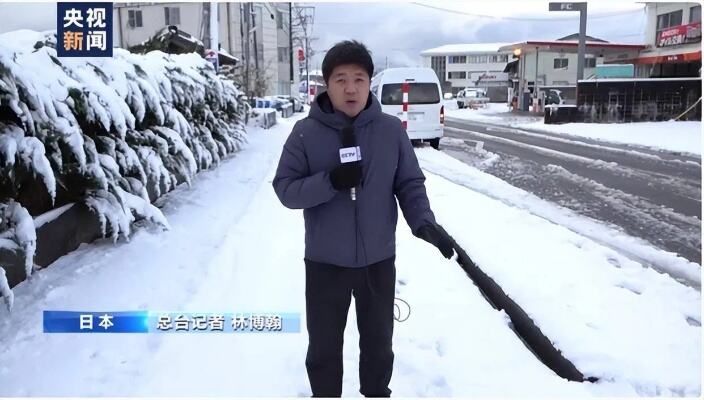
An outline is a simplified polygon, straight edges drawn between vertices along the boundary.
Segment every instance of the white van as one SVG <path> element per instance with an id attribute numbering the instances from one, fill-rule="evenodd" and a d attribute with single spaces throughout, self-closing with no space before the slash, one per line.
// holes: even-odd
<path id="1" fill-rule="evenodd" d="M 409 82 L 407 133 L 412 142 L 427 141 L 435 149 L 439 149 L 439 140 L 443 136 L 444 118 L 444 107 L 442 101 L 442 95 L 440 83 L 434 71 L 430 68 L 390 68 L 379 73 L 371 80 L 371 92 L 379 99 L 383 112 L 401 119 L 403 115 L 403 101 L 402 84 Z"/>

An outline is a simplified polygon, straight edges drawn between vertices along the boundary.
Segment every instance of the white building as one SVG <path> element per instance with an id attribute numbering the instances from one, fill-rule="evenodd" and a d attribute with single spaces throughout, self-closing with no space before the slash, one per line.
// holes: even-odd
<path id="1" fill-rule="evenodd" d="M 167 26 L 173 25 L 197 38 L 202 39 L 209 33 L 204 31 L 203 18 L 204 3 L 154 3 L 137 2 L 133 3 L 115 3 L 113 7 L 113 42 L 116 47 L 128 48 L 141 43 L 153 37 L 155 33 Z M 288 33 L 288 3 L 251 3 L 253 14 L 250 24 L 250 68 L 261 68 L 268 79 L 267 95 L 292 93 L 289 71 L 289 56 L 291 52 Z M 245 63 L 245 46 L 244 17 L 246 13 L 245 9 L 248 3 L 219 2 L 218 6 L 219 28 L 219 47 Z M 294 73 L 294 84 L 297 88 L 297 79 Z"/>
<path id="2" fill-rule="evenodd" d="M 701 77 L 701 5 L 697 3 L 659 3 L 646 3 L 646 26 L 644 42 L 646 47 L 635 57 L 608 58 L 605 62 L 622 63 L 631 63 L 635 65 L 636 77 Z"/>
<path id="3" fill-rule="evenodd" d="M 460 90 L 469 87 L 478 87 L 485 88 L 492 100 L 501 101 L 506 100 L 506 92 L 508 85 L 508 75 L 503 72 L 508 61 L 510 52 L 498 50 L 507 43 L 475 43 L 473 44 L 452 44 L 422 51 L 420 54 L 422 58 L 422 65 L 434 69 L 443 86 L 443 90 L 455 94 Z"/>

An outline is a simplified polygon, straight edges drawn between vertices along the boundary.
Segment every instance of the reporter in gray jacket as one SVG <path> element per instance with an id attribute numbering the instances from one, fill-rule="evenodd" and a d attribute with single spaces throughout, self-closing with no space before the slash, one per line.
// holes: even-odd
<path id="1" fill-rule="evenodd" d="M 392 391 L 388 388 L 393 368 L 392 336 L 395 286 L 395 233 L 397 221 L 396 199 L 414 235 L 436 246 L 447 259 L 453 255 L 452 241 L 437 227 L 426 193 L 423 175 L 409 139 L 398 118 L 382 113 L 378 100 L 370 92 L 370 80 L 374 70 L 371 56 L 364 45 L 355 41 L 345 41 L 335 45 L 327 52 L 322 67 L 328 91 L 320 94 L 312 105 L 308 117 L 296 123 L 284 146 L 273 183 L 276 194 L 285 207 L 305 210 L 306 315 L 309 340 L 306 364 L 313 397 L 340 397 L 342 392 L 342 352 L 344 331 L 352 294 L 355 298 L 360 344 L 360 393 L 368 397 L 388 397 Z M 340 149 L 360 148 L 361 160 L 341 163 Z"/>

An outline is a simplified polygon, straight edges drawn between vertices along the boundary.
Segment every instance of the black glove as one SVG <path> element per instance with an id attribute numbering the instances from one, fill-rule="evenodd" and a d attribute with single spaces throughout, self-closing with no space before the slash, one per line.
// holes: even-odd
<path id="1" fill-rule="evenodd" d="M 356 161 L 354 162 L 344 163 L 339 165 L 329 173 L 331 184 L 337 190 L 350 189 L 360 184 L 362 176 L 362 170 L 360 161 Z"/>
<path id="2" fill-rule="evenodd" d="M 448 235 L 443 231 L 439 229 L 437 225 L 428 224 L 419 228 L 416 233 L 416 236 L 424 240 L 438 248 L 444 257 L 448 259 L 452 257 L 454 250 L 454 246 L 452 241 Z"/>

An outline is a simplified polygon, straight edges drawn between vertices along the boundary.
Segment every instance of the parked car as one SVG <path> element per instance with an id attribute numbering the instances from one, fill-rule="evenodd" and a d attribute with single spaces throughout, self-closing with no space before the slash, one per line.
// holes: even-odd
<path id="1" fill-rule="evenodd" d="M 284 95 L 277 95 L 276 97 L 282 100 L 291 102 L 293 109 L 294 112 L 303 112 L 304 106 L 303 108 L 303 103 L 299 97 Z"/>
<path id="2" fill-rule="evenodd" d="M 407 123 L 406 131 L 412 142 L 417 143 L 422 141 L 429 142 L 433 148 L 438 149 L 440 139 L 443 135 L 444 123 L 444 107 L 441 100 L 442 96 L 440 83 L 436 74 L 431 68 L 389 68 L 376 75 L 371 82 L 371 92 L 379 99 L 383 112 L 404 119 L 402 85 L 407 82 L 409 86 L 408 94 Z"/>
<path id="3" fill-rule="evenodd" d="M 457 93 L 457 104 L 459 109 L 466 108 L 470 108 L 474 109 L 484 107 L 486 106 L 490 99 L 486 96 L 486 92 L 480 89 L 476 89 L 466 88 Z"/>
<path id="4" fill-rule="evenodd" d="M 545 93 L 545 105 L 549 105 L 554 104 L 560 105 L 565 103 L 560 90 L 556 89 L 550 89 L 543 93 Z"/>

